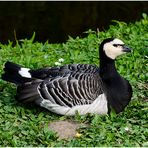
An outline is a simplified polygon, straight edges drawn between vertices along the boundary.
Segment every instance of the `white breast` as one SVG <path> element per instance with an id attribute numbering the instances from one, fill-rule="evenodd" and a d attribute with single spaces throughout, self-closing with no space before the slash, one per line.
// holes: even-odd
<path id="1" fill-rule="evenodd" d="M 40 105 L 45 108 L 52 112 L 63 115 L 67 115 L 70 116 L 75 115 L 76 112 L 79 112 L 80 115 L 83 115 L 89 113 L 103 114 L 107 114 L 108 111 L 107 102 L 106 96 L 103 94 L 102 94 L 98 96 L 92 104 L 84 105 L 78 105 L 71 108 L 69 107 L 61 106 L 57 104 L 54 104 L 52 103 L 48 100 L 43 99 L 43 100 Z"/>

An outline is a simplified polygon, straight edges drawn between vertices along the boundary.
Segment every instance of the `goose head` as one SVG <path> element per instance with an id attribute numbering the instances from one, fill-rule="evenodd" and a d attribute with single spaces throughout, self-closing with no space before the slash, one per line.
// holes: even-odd
<path id="1" fill-rule="evenodd" d="M 127 46 L 124 44 L 124 42 L 117 38 L 109 38 L 107 39 L 106 39 L 101 43 L 100 48 L 100 56 L 106 56 L 106 57 L 111 59 L 114 60 L 119 56 L 128 52 L 131 52 L 131 49 Z"/>

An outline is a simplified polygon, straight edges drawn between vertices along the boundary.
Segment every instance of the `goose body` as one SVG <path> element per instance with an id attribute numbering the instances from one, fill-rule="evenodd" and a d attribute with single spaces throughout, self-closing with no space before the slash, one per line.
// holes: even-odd
<path id="1" fill-rule="evenodd" d="M 11 62 L 6 62 L 4 70 L 5 72 L 2 76 L 3 80 L 11 82 L 17 84 L 17 92 L 16 99 L 23 103 L 33 103 L 45 108 L 52 112 L 62 115 L 74 115 L 77 110 L 81 115 L 88 113 L 107 114 L 110 110 L 112 108 L 118 113 L 124 110 L 124 109 L 128 104 L 131 99 L 132 95 L 132 90 L 131 86 L 127 80 L 120 76 L 116 69 L 115 64 L 115 58 L 122 54 L 130 51 L 130 49 L 123 44 L 122 40 L 109 38 L 105 40 L 101 43 L 99 51 L 100 55 L 100 68 L 96 66 L 87 64 L 71 64 L 59 67 L 54 67 L 44 68 L 33 70 L 27 68 L 23 68 L 19 65 L 15 64 Z"/>

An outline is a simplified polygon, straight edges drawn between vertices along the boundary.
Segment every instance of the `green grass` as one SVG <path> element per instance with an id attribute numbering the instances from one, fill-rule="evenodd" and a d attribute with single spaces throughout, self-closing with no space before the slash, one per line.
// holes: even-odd
<path id="1" fill-rule="evenodd" d="M 39 68 L 49 66 L 54 66 L 56 61 L 60 58 L 65 59 L 62 64 L 77 63 L 89 63 L 98 65 L 98 46 L 103 39 L 114 36 L 121 39 L 134 50 L 132 53 L 123 56 L 118 59 L 116 63 L 119 73 L 127 79 L 129 80 L 132 85 L 134 93 L 133 94 L 132 100 L 124 112 L 117 115 L 112 112 L 110 116 L 88 115 L 82 116 L 76 115 L 73 117 L 68 117 L 56 115 L 44 109 L 31 106 L 25 106 L 16 102 L 14 97 L 16 92 L 16 88 L 15 85 L 5 82 L 0 79 L 0 146 L 86 146 L 148 146 L 148 17 L 143 13 L 143 19 L 133 24 L 127 24 L 123 22 L 113 21 L 113 25 L 110 26 L 109 30 L 102 32 L 97 32 L 90 30 L 86 32 L 87 37 L 83 38 L 79 37 L 75 38 L 70 37 L 66 43 L 60 44 L 56 44 L 33 42 L 35 35 L 29 40 L 25 39 L 24 40 L 16 41 L 15 45 L 11 42 L 5 45 L 0 43 L 0 74 L 3 74 L 3 65 L 8 60 L 18 63 L 30 68 Z M 49 122 L 56 120 L 64 120 L 64 118 L 82 123 L 87 123 L 90 127 L 83 127 L 78 130 L 83 135 L 79 138 L 76 138 L 64 140 L 58 140 L 57 135 L 48 129 Z"/>

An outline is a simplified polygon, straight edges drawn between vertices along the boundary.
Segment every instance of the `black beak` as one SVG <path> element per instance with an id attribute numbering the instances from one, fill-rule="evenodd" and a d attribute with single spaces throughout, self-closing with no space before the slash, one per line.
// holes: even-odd
<path id="1" fill-rule="evenodd" d="M 121 51 L 126 52 L 131 52 L 132 51 L 128 46 L 124 45 L 123 46 L 123 50 Z"/>

